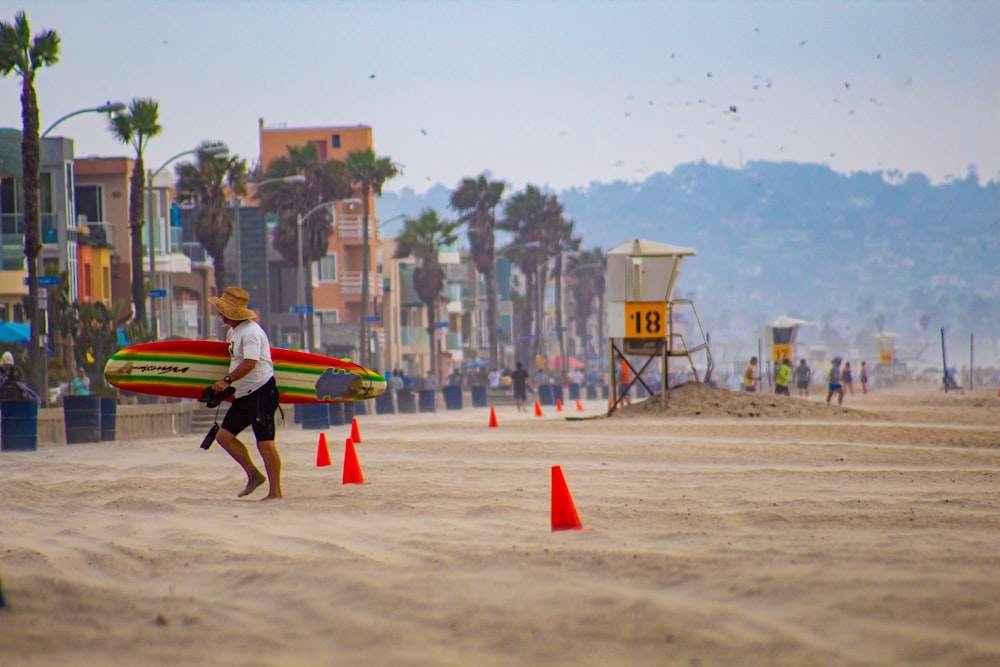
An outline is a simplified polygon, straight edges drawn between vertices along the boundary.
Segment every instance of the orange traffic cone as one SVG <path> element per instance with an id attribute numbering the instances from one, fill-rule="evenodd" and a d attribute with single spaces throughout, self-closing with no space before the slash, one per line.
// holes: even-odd
<path id="1" fill-rule="evenodd" d="M 358 422 L 356 418 L 352 418 L 351 438 L 354 443 L 361 443 L 362 441 L 359 429 Z"/>
<path id="2" fill-rule="evenodd" d="M 354 443 L 351 438 L 346 438 L 345 447 L 345 451 L 342 484 L 365 484 L 364 478 Z"/>
<path id="3" fill-rule="evenodd" d="M 562 412 L 563 408 L 562 407 L 561 399 L 556 398 L 556 411 L 558 412 Z"/>
<path id="4" fill-rule="evenodd" d="M 543 415 L 540 404 L 538 400 L 535 400 L 534 405 L 534 412 L 536 417 L 542 417 Z"/>
<path id="5" fill-rule="evenodd" d="M 570 530 L 579 530 L 583 528 L 560 466 L 555 465 L 551 470 L 552 487 L 551 502 L 551 531 Z"/>
<path id="6" fill-rule="evenodd" d="M 498 428 L 498 423 L 494 407 L 491 405 L 490 410 L 489 425 L 488 423 L 489 428 Z"/>
<path id="7" fill-rule="evenodd" d="M 327 444 L 325 433 L 320 433 L 318 443 L 316 462 L 316 466 L 319 467 L 331 466 L 332 462 Z"/>
<path id="8" fill-rule="evenodd" d="M 578 411 L 584 411 L 584 409 L 580 400 L 576 398 L 576 407 Z"/>

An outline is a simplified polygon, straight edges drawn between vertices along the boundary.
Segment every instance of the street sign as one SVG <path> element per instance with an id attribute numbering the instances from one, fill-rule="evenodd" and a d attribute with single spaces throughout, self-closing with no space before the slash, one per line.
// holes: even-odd
<path id="1" fill-rule="evenodd" d="M 57 286 L 59 283 L 59 276 L 38 276 L 38 282 L 39 286 L 45 286 L 43 287 L 53 286 Z M 23 280 L 24 285 L 29 285 L 29 280 L 27 276 Z"/>
<path id="2" fill-rule="evenodd" d="M 293 313 L 313 313 L 313 306 L 295 306 L 291 308 Z"/>
<path id="3" fill-rule="evenodd" d="M 366 321 L 371 323 L 380 322 L 381 320 L 379 316 L 369 316 L 371 317 L 366 317 Z"/>
<path id="4" fill-rule="evenodd" d="M 149 293 L 150 298 L 162 298 L 166 297 L 166 290 L 157 289 L 155 290 L 151 290 Z"/>
<path id="5" fill-rule="evenodd" d="M 436 328 L 447 328 L 448 326 L 448 322 L 438 322 L 434 324 Z"/>

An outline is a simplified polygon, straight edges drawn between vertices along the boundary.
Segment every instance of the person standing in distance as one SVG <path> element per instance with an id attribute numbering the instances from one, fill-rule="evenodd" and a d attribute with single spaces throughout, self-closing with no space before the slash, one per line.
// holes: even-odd
<path id="1" fill-rule="evenodd" d="M 756 392 L 759 381 L 759 377 L 756 373 L 757 357 L 752 355 L 744 373 L 743 384 L 743 390 L 746 392 Z"/>
<path id="2" fill-rule="evenodd" d="M 255 319 L 257 314 L 248 308 L 249 294 L 241 288 L 231 286 L 226 288 L 221 297 L 209 297 L 209 301 L 217 308 L 224 323 L 230 328 L 226 337 L 231 358 L 229 373 L 211 386 L 218 394 L 230 386 L 235 387 L 236 394 L 215 439 L 243 469 L 247 476 L 247 485 L 238 497 L 247 496 L 267 480 L 270 489 L 265 499 L 281 498 L 281 461 L 275 442 L 275 413 L 279 402 L 268 336 Z M 248 426 L 252 427 L 267 475 L 262 474 L 253 461 L 246 446 L 237 436 Z"/>
<path id="3" fill-rule="evenodd" d="M 523 367 L 521 362 L 516 362 L 516 369 L 512 372 L 510 376 L 513 388 L 513 393 L 516 403 L 517 410 L 527 412 L 526 402 L 527 388 L 529 377 L 527 372 Z"/>

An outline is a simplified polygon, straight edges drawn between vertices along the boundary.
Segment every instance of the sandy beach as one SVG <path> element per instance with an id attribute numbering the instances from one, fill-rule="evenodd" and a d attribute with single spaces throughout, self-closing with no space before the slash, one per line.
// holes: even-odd
<path id="1" fill-rule="evenodd" d="M 995 389 L 946 395 L 931 385 L 909 385 L 846 398 L 842 409 L 811 399 L 745 395 L 700 387 L 670 389 L 666 414 L 637 403 L 611 418 L 565 419 L 600 415 L 604 402 L 583 401 L 584 411 L 545 409 L 542 418 L 497 406 L 498 429 L 487 428 L 489 409 L 359 417 L 358 454 L 368 485 L 341 484 L 346 426 L 326 431 L 334 466 L 316 468 L 318 432 L 279 425 L 285 500 L 236 499 L 245 479 L 221 448 L 198 449 L 203 434 L 87 445 L 42 445 L 38 451 L 0 453 L 0 570 L 8 606 L 0 611 L 0 666 L 51 665 L 914 665 L 1000 665 L 1000 402 Z M 551 466 L 561 465 L 585 531 L 550 530 Z"/>

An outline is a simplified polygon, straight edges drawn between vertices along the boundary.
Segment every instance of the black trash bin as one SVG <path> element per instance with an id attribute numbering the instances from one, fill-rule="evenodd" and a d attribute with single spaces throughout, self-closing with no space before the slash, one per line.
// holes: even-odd
<path id="1" fill-rule="evenodd" d="M 67 396 L 63 398 L 66 440 L 67 444 L 90 443 L 96 443 L 101 441 L 101 407 L 100 398 L 96 396 Z"/>
<path id="2" fill-rule="evenodd" d="M 462 388 L 459 386 L 447 386 L 442 388 L 442 392 L 445 403 L 446 410 L 461 410 L 463 406 Z"/>
<path id="3" fill-rule="evenodd" d="M 587 400 L 597 400 L 597 387 L 589 384 L 586 388 L 585 395 Z"/>
<path id="4" fill-rule="evenodd" d="M 116 438 L 116 423 L 117 399 L 113 397 L 101 397 L 100 406 L 101 441 L 114 441 Z"/>
<path id="5" fill-rule="evenodd" d="M 471 399 L 473 407 L 488 407 L 487 394 L 487 390 L 486 386 L 473 386 L 471 389 Z"/>
<path id="6" fill-rule="evenodd" d="M 327 404 L 319 403 L 314 404 L 302 404 L 300 410 L 302 428 L 310 430 L 323 430 L 329 428 L 330 424 L 329 410 Z"/>
<path id="7" fill-rule="evenodd" d="M 436 412 L 436 394 L 434 389 L 425 389 L 418 392 L 418 406 L 420 412 Z"/>
<path id="8" fill-rule="evenodd" d="M 536 388 L 539 404 L 545 406 L 555 406 L 555 397 L 552 384 L 542 384 Z"/>
<path id="9" fill-rule="evenodd" d="M 413 414 L 417 412 L 416 397 L 415 393 L 412 389 L 404 388 L 397 391 L 397 404 L 398 412 L 402 414 Z"/>
<path id="10" fill-rule="evenodd" d="M 368 400 L 363 401 L 356 401 L 351 404 L 354 408 L 354 415 L 359 416 L 368 415 Z"/>
<path id="11" fill-rule="evenodd" d="M 562 385 L 555 384 L 557 385 L 551 385 L 553 394 L 553 405 L 557 402 L 561 405 L 564 401 L 563 394 L 563 389 Z"/>
<path id="12" fill-rule="evenodd" d="M 328 404 L 329 426 L 341 426 L 346 423 L 345 418 L 344 403 L 338 402 Z"/>
<path id="13" fill-rule="evenodd" d="M 375 398 L 375 410 L 376 414 L 395 414 L 395 406 L 392 392 L 387 391 L 383 394 Z"/>
<path id="14" fill-rule="evenodd" d="M 569 400 L 577 400 L 581 398 L 581 385 L 578 383 L 570 383 L 568 386 Z"/>
<path id="15" fill-rule="evenodd" d="M 0 404 L 0 451 L 37 451 L 37 430 L 38 402 L 34 400 L 2 400 Z"/>

